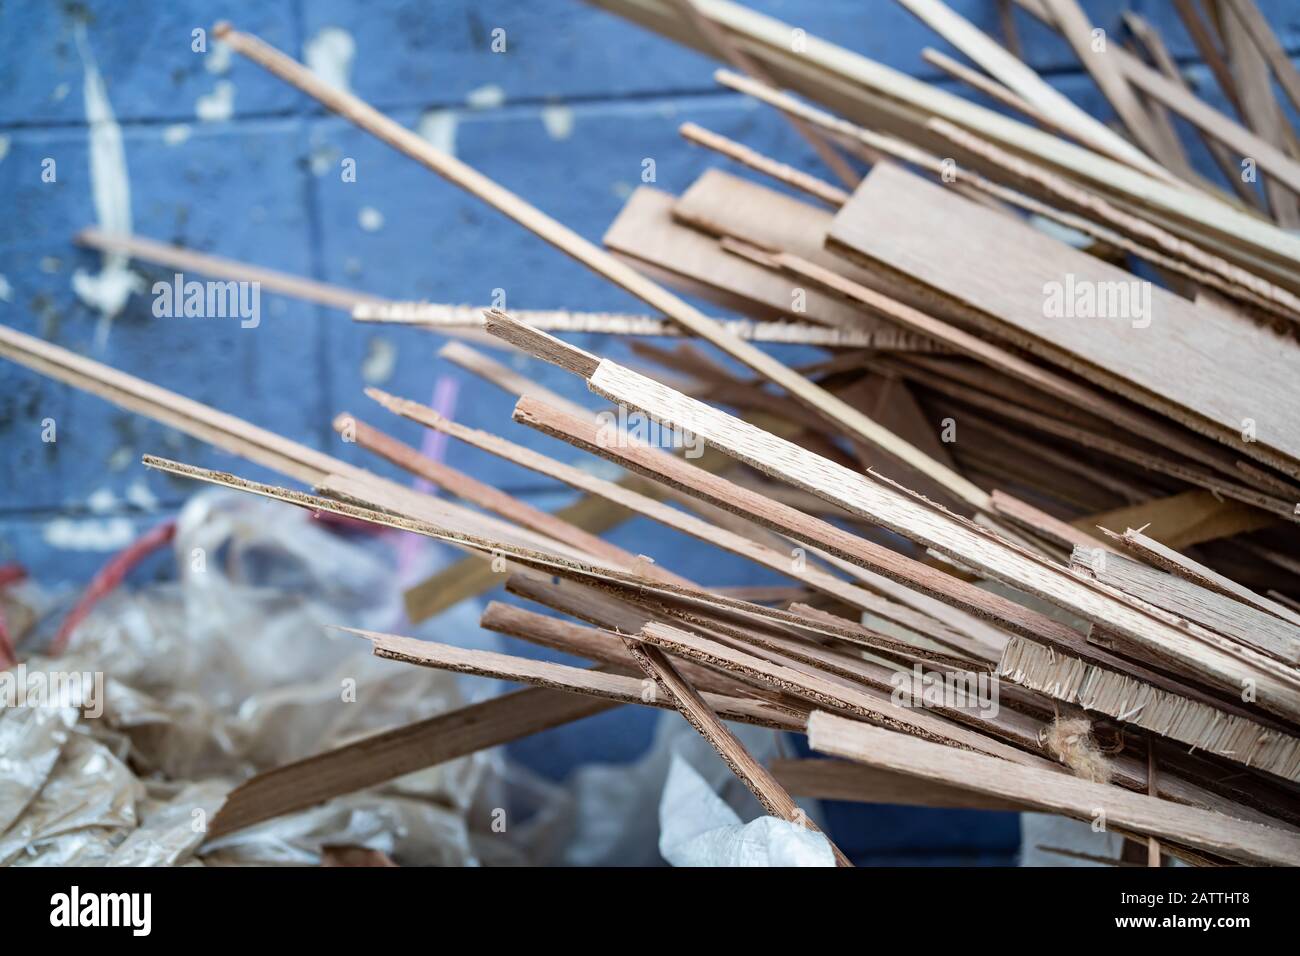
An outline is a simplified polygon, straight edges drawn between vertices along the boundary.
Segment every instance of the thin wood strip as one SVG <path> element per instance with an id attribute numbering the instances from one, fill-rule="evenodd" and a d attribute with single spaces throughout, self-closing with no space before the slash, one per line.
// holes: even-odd
<path id="1" fill-rule="evenodd" d="M 1134 139 L 1153 155 L 1159 155 L 1160 143 L 1152 134 L 1150 118 L 1129 86 L 1125 75 L 1114 62 L 1107 49 L 1096 51 L 1092 45 L 1093 26 L 1076 0 L 1039 0 L 1048 8 L 1061 32 Z"/>
<path id="2" fill-rule="evenodd" d="M 693 0 L 671 0 L 711 49 L 741 71 L 770 86 L 776 86 L 775 82 L 762 65 L 731 40 L 728 34 L 707 17 L 702 15 Z M 833 145 L 816 130 L 794 117 L 788 119 L 798 133 L 807 141 L 822 160 L 849 189 L 855 187 L 861 178 L 836 150 Z"/>
<path id="3" fill-rule="evenodd" d="M 256 774 L 233 789 L 207 826 L 208 841 L 285 814 L 302 810 L 333 798 L 393 780 L 408 774 L 618 707 L 618 702 L 538 687 L 521 690 L 363 738 L 339 747 Z"/>
<path id="4" fill-rule="evenodd" d="M 931 47 L 924 47 L 921 53 L 922 59 L 927 63 L 993 100 L 1026 117 L 1045 129 L 1076 140 L 1079 138 L 1036 106 L 1001 83 Z"/>
<path id="5" fill-rule="evenodd" d="M 1174 6 L 1201 59 L 1210 69 L 1221 91 L 1239 116 L 1243 113 L 1234 78 L 1211 30 L 1198 11 L 1195 0 L 1173 0 Z M 1022 6 L 1031 6 L 1022 0 Z M 1042 0 L 1033 0 L 1036 4 Z"/>
<path id="6" fill-rule="evenodd" d="M 621 703 L 630 703 L 672 709 L 673 703 L 645 693 L 644 679 L 638 677 L 576 667 L 394 635 L 349 628 L 342 628 L 369 640 L 376 657 L 454 672 L 481 676 L 603 698 Z M 801 716 L 799 711 L 762 701 L 709 694 L 703 697 L 712 708 L 727 719 L 780 730 L 799 730 Z"/>
<path id="7" fill-rule="evenodd" d="M 1130 829 L 1246 863 L 1296 866 L 1300 861 L 1300 835 L 1100 784 L 1005 762 L 980 754 L 957 750 L 816 711 L 809 719 L 809 741 L 814 750 L 947 785 L 957 785 L 993 797 L 1029 803 L 1037 807 L 1092 822 L 1100 808 L 1109 826 Z"/>
<path id="8" fill-rule="evenodd" d="M 919 469 L 977 508 L 987 507 L 987 494 L 951 470 L 944 467 L 777 360 L 725 330 L 695 308 L 475 170 L 372 108 L 351 94 L 327 85 L 296 61 L 251 35 L 239 33 L 224 22 L 215 28 L 216 35 L 236 50 L 346 118 L 500 211 L 609 280 L 769 380 L 846 431 Z"/>
<path id="9" fill-rule="evenodd" d="M 1190 87 L 1174 57 L 1169 51 L 1155 27 L 1143 17 L 1127 9 L 1122 15 L 1126 26 L 1147 54 L 1153 65 L 1167 78 L 1190 91 Z M 1224 144 L 1197 128 L 1196 132 L 1211 154 L 1226 181 L 1230 184 L 1239 199 L 1256 209 L 1264 208 L 1257 191 L 1242 181 L 1236 158 Z M 1178 134 L 1168 110 L 1162 105 L 1146 98 L 1147 109 L 1168 129 L 1171 136 L 1177 138 Z M 1212 185 L 1208 184 L 1202 188 L 1211 189 Z"/>
<path id="10" fill-rule="evenodd" d="M 1300 627 L 1171 574 L 1112 551 L 1103 551 L 1091 545 L 1076 546 L 1070 565 L 1093 575 L 1097 580 L 1188 620 L 1194 622 L 1293 665 L 1300 664 Z"/>
<path id="11" fill-rule="evenodd" d="M 1154 565 L 1210 590 L 1217 592 L 1300 627 L 1300 614 L 1252 591 L 1137 530 L 1129 528 L 1122 535 L 1106 532 L 1118 545 Z"/>
<path id="12" fill-rule="evenodd" d="M 1027 101 L 1040 113 L 1057 118 L 1056 123 L 1067 127 L 1075 138 L 1102 153 L 1154 176 L 1168 178 L 1168 173 L 1100 121 L 1083 110 L 1041 78 L 1036 72 L 940 0 L 899 0 L 900 4 L 933 29 L 1005 86 Z"/>
<path id="13" fill-rule="evenodd" d="M 719 153 L 747 167 L 800 190 L 835 208 L 840 206 L 849 198 L 849 193 L 796 168 L 775 160 L 747 146 L 688 121 L 679 127 L 679 134 L 686 140 Z"/>
<path id="14" fill-rule="evenodd" d="M 456 497 L 495 513 L 511 522 L 567 544 L 587 554 L 626 568 L 634 567 L 637 562 L 636 556 L 550 513 L 541 510 L 449 466 L 437 461 L 346 413 L 341 413 L 334 421 L 335 430 L 342 435 L 352 435 L 357 444 L 415 475 L 443 488 Z"/>
<path id="15" fill-rule="evenodd" d="M 1268 63 L 1279 84 L 1296 109 L 1300 109 L 1300 75 L 1254 0 L 1223 0 L 1229 12 L 1238 18 Z"/>
<path id="16" fill-rule="evenodd" d="M 669 698 L 689 724 L 710 744 L 733 773 L 750 791 L 769 814 L 785 821 L 805 826 L 816 832 L 821 832 L 768 770 L 762 766 L 719 718 L 710 705 L 677 671 L 667 656 L 659 648 L 643 645 L 632 639 L 625 641 L 629 652 Z M 827 841 L 838 865 L 845 868 L 853 865 L 828 836 Z"/>
<path id="17" fill-rule="evenodd" d="M 745 340 L 775 344 L 813 345 L 826 348 L 864 348 L 888 350 L 930 350 L 927 344 L 910 336 L 900 336 L 893 330 L 876 330 L 847 327 L 830 327 L 795 321 L 717 320 L 729 332 Z M 647 315 L 549 310 L 521 310 L 511 313 L 527 323 L 552 332 L 590 333 L 655 338 L 681 338 L 688 334 L 668 321 Z M 394 301 L 354 307 L 351 315 L 356 321 L 383 324 L 408 325 L 440 332 L 447 329 L 482 329 L 484 307 L 423 302 Z"/>
<path id="18" fill-rule="evenodd" d="M 1130 58 L 1125 71 L 1127 78 L 1150 96 L 1240 154 L 1256 160 L 1259 169 L 1294 195 L 1300 194 L 1300 164 L 1260 135 L 1238 124 L 1163 75 L 1128 54 Z"/>
<path id="19" fill-rule="evenodd" d="M 1027 809 L 1025 804 L 1003 799 L 988 797 L 959 788 L 941 785 L 847 761 L 828 759 L 787 759 L 775 759 L 770 766 L 773 774 L 793 795 L 810 798 L 879 804 L 1020 812 Z"/>
<path id="20" fill-rule="evenodd" d="M 1236 81 L 1244 120 L 1250 130 L 1290 157 L 1295 158 L 1300 145 L 1273 93 L 1269 66 L 1240 18 L 1228 6 L 1228 11 L 1219 16 L 1220 30 L 1229 58 L 1229 63 Z M 1284 228 L 1293 229 L 1300 225 L 1300 208 L 1297 204 L 1297 193 L 1286 189 L 1276 176 L 1265 175 L 1264 187 L 1274 219 Z"/>

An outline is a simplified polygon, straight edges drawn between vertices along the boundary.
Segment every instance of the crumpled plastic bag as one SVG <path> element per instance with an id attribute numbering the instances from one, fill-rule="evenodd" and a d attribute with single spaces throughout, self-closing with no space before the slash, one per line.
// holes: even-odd
<path id="1" fill-rule="evenodd" d="M 682 757 L 674 755 L 660 806 L 660 852 L 671 865 L 736 867 L 835 866 L 836 862 L 829 842 L 824 834 L 773 816 L 762 816 L 744 825 L 734 810 L 718 797 L 699 774 Z"/>
<path id="2" fill-rule="evenodd" d="M 401 864 L 476 865 L 483 855 L 494 863 L 533 862 L 511 834 L 475 834 L 470 823 L 490 816 L 475 805 L 487 790 L 509 788 L 505 763 L 489 754 L 471 755 L 204 843 L 205 828 L 231 788 L 252 774 L 462 705 L 457 675 L 374 658 L 368 642 L 327 625 L 410 632 L 384 538 L 333 534 L 301 510 L 222 491 L 199 493 L 181 510 L 174 543 L 179 580 L 109 594 L 73 633 L 67 653 L 53 661 L 19 648 L 27 668 L 101 674 L 103 714 L 76 707 L 0 707 L 0 864 L 59 865 L 313 864 L 327 846 L 360 846 L 384 852 Z M 470 601 L 425 628 L 449 642 L 477 628 L 477 609 Z M 563 800 L 562 792 L 552 787 L 541 799 Z M 519 834 L 542 846 L 535 829 Z"/>
<path id="3" fill-rule="evenodd" d="M 633 764 L 590 765 L 577 770 L 567 785 L 572 798 L 573 834 L 566 846 L 563 861 L 566 865 L 630 866 L 675 865 L 724 866 L 747 865 L 835 865 L 829 844 L 824 835 L 770 817 L 709 744 L 676 712 L 661 713 L 651 749 Z M 755 758 L 764 763 L 779 755 L 781 738 L 776 731 L 745 725 L 728 725 Z M 800 807 L 817 823 L 821 811 L 816 801 L 799 800 Z M 811 849 L 818 843 L 823 847 L 826 860 Z"/>

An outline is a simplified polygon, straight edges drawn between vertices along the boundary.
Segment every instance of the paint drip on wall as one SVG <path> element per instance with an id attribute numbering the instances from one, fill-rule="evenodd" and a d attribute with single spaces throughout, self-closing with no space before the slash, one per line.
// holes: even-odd
<path id="1" fill-rule="evenodd" d="M 105 232 L 127 235 L 132 233 L 130 186 L 121 131 L 117 123 L 100 73 L 88 43 L 84 23 L 76 22 L 74 34 L 84 73 L 84 108 L 88 128 L 89 164 L 93 201 L 98 227 Z M 128 268 L 129 257 L 119 252 L 104 252 L 101 258 L 101 269 L 97 275 L 82 269 L 75 270 L 72 279 L 73 290 L 81 301 L 100 313 L 95 336 L 95 348 L 101 352 L 106 348 L 113 320 L 123 309 L 131 294 L 144 290 L 144 280 Z"/>

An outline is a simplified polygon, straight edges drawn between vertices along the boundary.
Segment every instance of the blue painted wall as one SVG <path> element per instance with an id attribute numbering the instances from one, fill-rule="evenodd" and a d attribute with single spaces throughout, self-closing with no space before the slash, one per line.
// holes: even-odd
<path id="1" fill-rule="evenodd" d="M 656 159 L 659 188 L 679 193 L 714 159 L 677 138 L 676 124 L 688 118 L 809 169 L 819 169 L 811 151 L 773 114 L 712 85 L 711 62 L 575 0 L 456 2 L 301 0 L 143 2 L 0 2 L 0 320 L 345 458 L 365 460 L 328 427 L 334 413 L 349 409 L 418 444 L 418 430 L 373 409 L 361 394 L 367 357 L 396 353 L 384 389 L 427 401 L 439 375 L 462 381 L 458 418 L 574 461 L 572 451 L 508 423 L 512 400 L 435 358 L 439 340 L 427 334 L 354 325 L 344 314 L 265 294 L 260 327 L 246 330 L 231 320 L 156 319 L 148 293 L 134 296 L 110 324 L 73 293 L 73 273 L 99 271 L 100 256 L 71 245 L 73 232 L 96 221 L 83 88 L 88 60 L 97 64 L 124 141 L 134 230 L 139 234 L 392 297 L 481 304 L 502 287 L 512 308 L 638 309 L 638 304 L 498 215 L 241 59 L 191 51 L 192 31 L 223 17 L 297 56 L 326 30 L 344 30 L 356 46 L 349 77 L 354 91 L 408 126 L 454 124 L 456 155 L 596 241 L 639 179 L 643 157 Z M 234 459 L 96 399 L 0 361 L 0 562 L 21 561 L 43 583 L 83 583 L 112 551 L 60 546 L 49 519 L 67 515 L 98 523 L 111 543 L 114 520 L 143 530 L 173 512 L 191 488 L 140 468 L 139 454 L 152 451 L 202 465 L 233 467 Z M 753 6 L 901 69 L 934 79 L 918 55 L 925 44 L 955 52 L 890 0 L 759 1 Z M 887 854 L 890 859 L 1005 859 L 1017 840 L 1011 819 L 879 811 L 877 828 L 858 828 L 844 845 L 860 855 Z M 557 775 L 581 758 L 630 759 L 646 744 L 653 715 L 628 709 L 523 742 L 518 755 Z M 673 555 L 673 569 L 717 585 L 766 580 L 752 567 L 645 522 L 631 522 L 614 539 L 648 554 Z M 1067 47 L 1028 17 L 1017 16 L 1030 62 L 1089 111 L 1109 113 Z M 1212 101 L 1218 97 L 1167 2 L 1088 1 L 1095 22 L 1114 32 L 1127 5 L 1153 21 Z M 453 444 L 449 463 L 550 506 L 564 497 L 524 470 Z M 1292 49 L 1300 38 L 1300 7 L 1285 0 L 1265 0 L 1264 10 Z M 959 0 L 953 5 L 990 33 L 999 30 L 993 0 Z M 585 400 L 576 379 L 534 363 L 528 370 L 561 393 Z M 232 93 L 229 119 L 200 121 L 199 102 Z M 596 339 L 578 344 L 625 359 L 619 344 Z M 136 263 L 146 288 L 171 271 Z M 40 441 L 45 418 L 57 422 L 58 443 Z M 341 181 L 342 159 L 356 160 L 357 182 Z M 507 52 L 489 50 L 495 28 L 506 30 Z M 44 159 L 57 161 L 57 181 L 41 182 Z"/>

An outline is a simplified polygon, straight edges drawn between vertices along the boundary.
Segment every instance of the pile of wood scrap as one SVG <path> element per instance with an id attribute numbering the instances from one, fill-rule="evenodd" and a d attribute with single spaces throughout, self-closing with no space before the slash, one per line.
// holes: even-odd
<path id="1" fill-rule="evenodd" d="M 724 0 L 598 0 L 598 4 L 729 62 L 717 79 L 788 116 L 840 184 L 688 123 L 684 137 L 774 181 L 774 186 L 713 168 L 680 196 L 639 188 L 598 246 L 256 38 L 219 26 L 229 46 L 504 214 L 647 304 L 647 315 L 497 311 L 381 299 L 120 236 L 82 234 L 81 242 L 269 287 L 352 311 L 356 320 L 414 325 L 453 337 L 442 355 L 518 398 L 513 420 L 622 468 L 614 482 L 491 433 L 467 428 L 418 402 L 370 389 L 373 408 L 339 410 L 339 434 L 441 489 L 431 497 L 28 336 L 0 329 L 0 354 L 283 473 L 310 493 L 148 456 L 149 467 L 454 544 L 468 557 L 406 595 L 416 622 L 502 583 L 525 605 L 487 604 L 483 626 L 591 660 L 587 669 L 369 632 L 376 656 L 534 686 L 261 774 L 237 789 L 212 824 L 212 836 L 622 704 L 679 710 L 774 816 L 806 824 L 792 797 L 1054 812 L 1124 835 L 1147 861 L 1300 865 L 1300 342 L 1300 240 L 1290 233 L 1300 195 L 1300 146 L 1271 88 L 1295 98 L 1300 82 L 1251 0 L 1177 4 L 1238 116 L 1217 112 L 1191 92 L 1151 25 L 1130 16 L 1126 43 L 1102 42 L 1074 0 L 1015 0 L 1069 41 L 1121 121 L 1114 129 L 1073 106 L 1013 54 L 938 0 L 899 0 L 975 64 L 931 52 L 927 59 L 1019 115 L 995 112 Z M 425 456 L 382 431 L 384 415 L 398 415 L 572 487 L 583 497 L 550 513 Z M 783 587 L 727 590 L 675 573 L 673 555 L 631 553 L 601 535 L 632 516 L 646 517 L 783 575 Z M 584 380 L 607 411 L 572 404 L 474 346 L 513 347 Z M 758 764 L 727 727 L 731 720 L 805 734 L 824 759 Z M 1224 189 L 1193 171 L 1171 116 L 1191 122 L 1229 174 Z M 632 369 L 564 342 L 571 331 L 629 337 L 642 366 Z M 776 359 L 763 342 L 819 347 L 822 359 L 799 368 Z M 625 427 L 633 412 L 683 441 L 687 454 Z M 670 286 L 744 318 L 720 320 L 684 300 Z"/>

